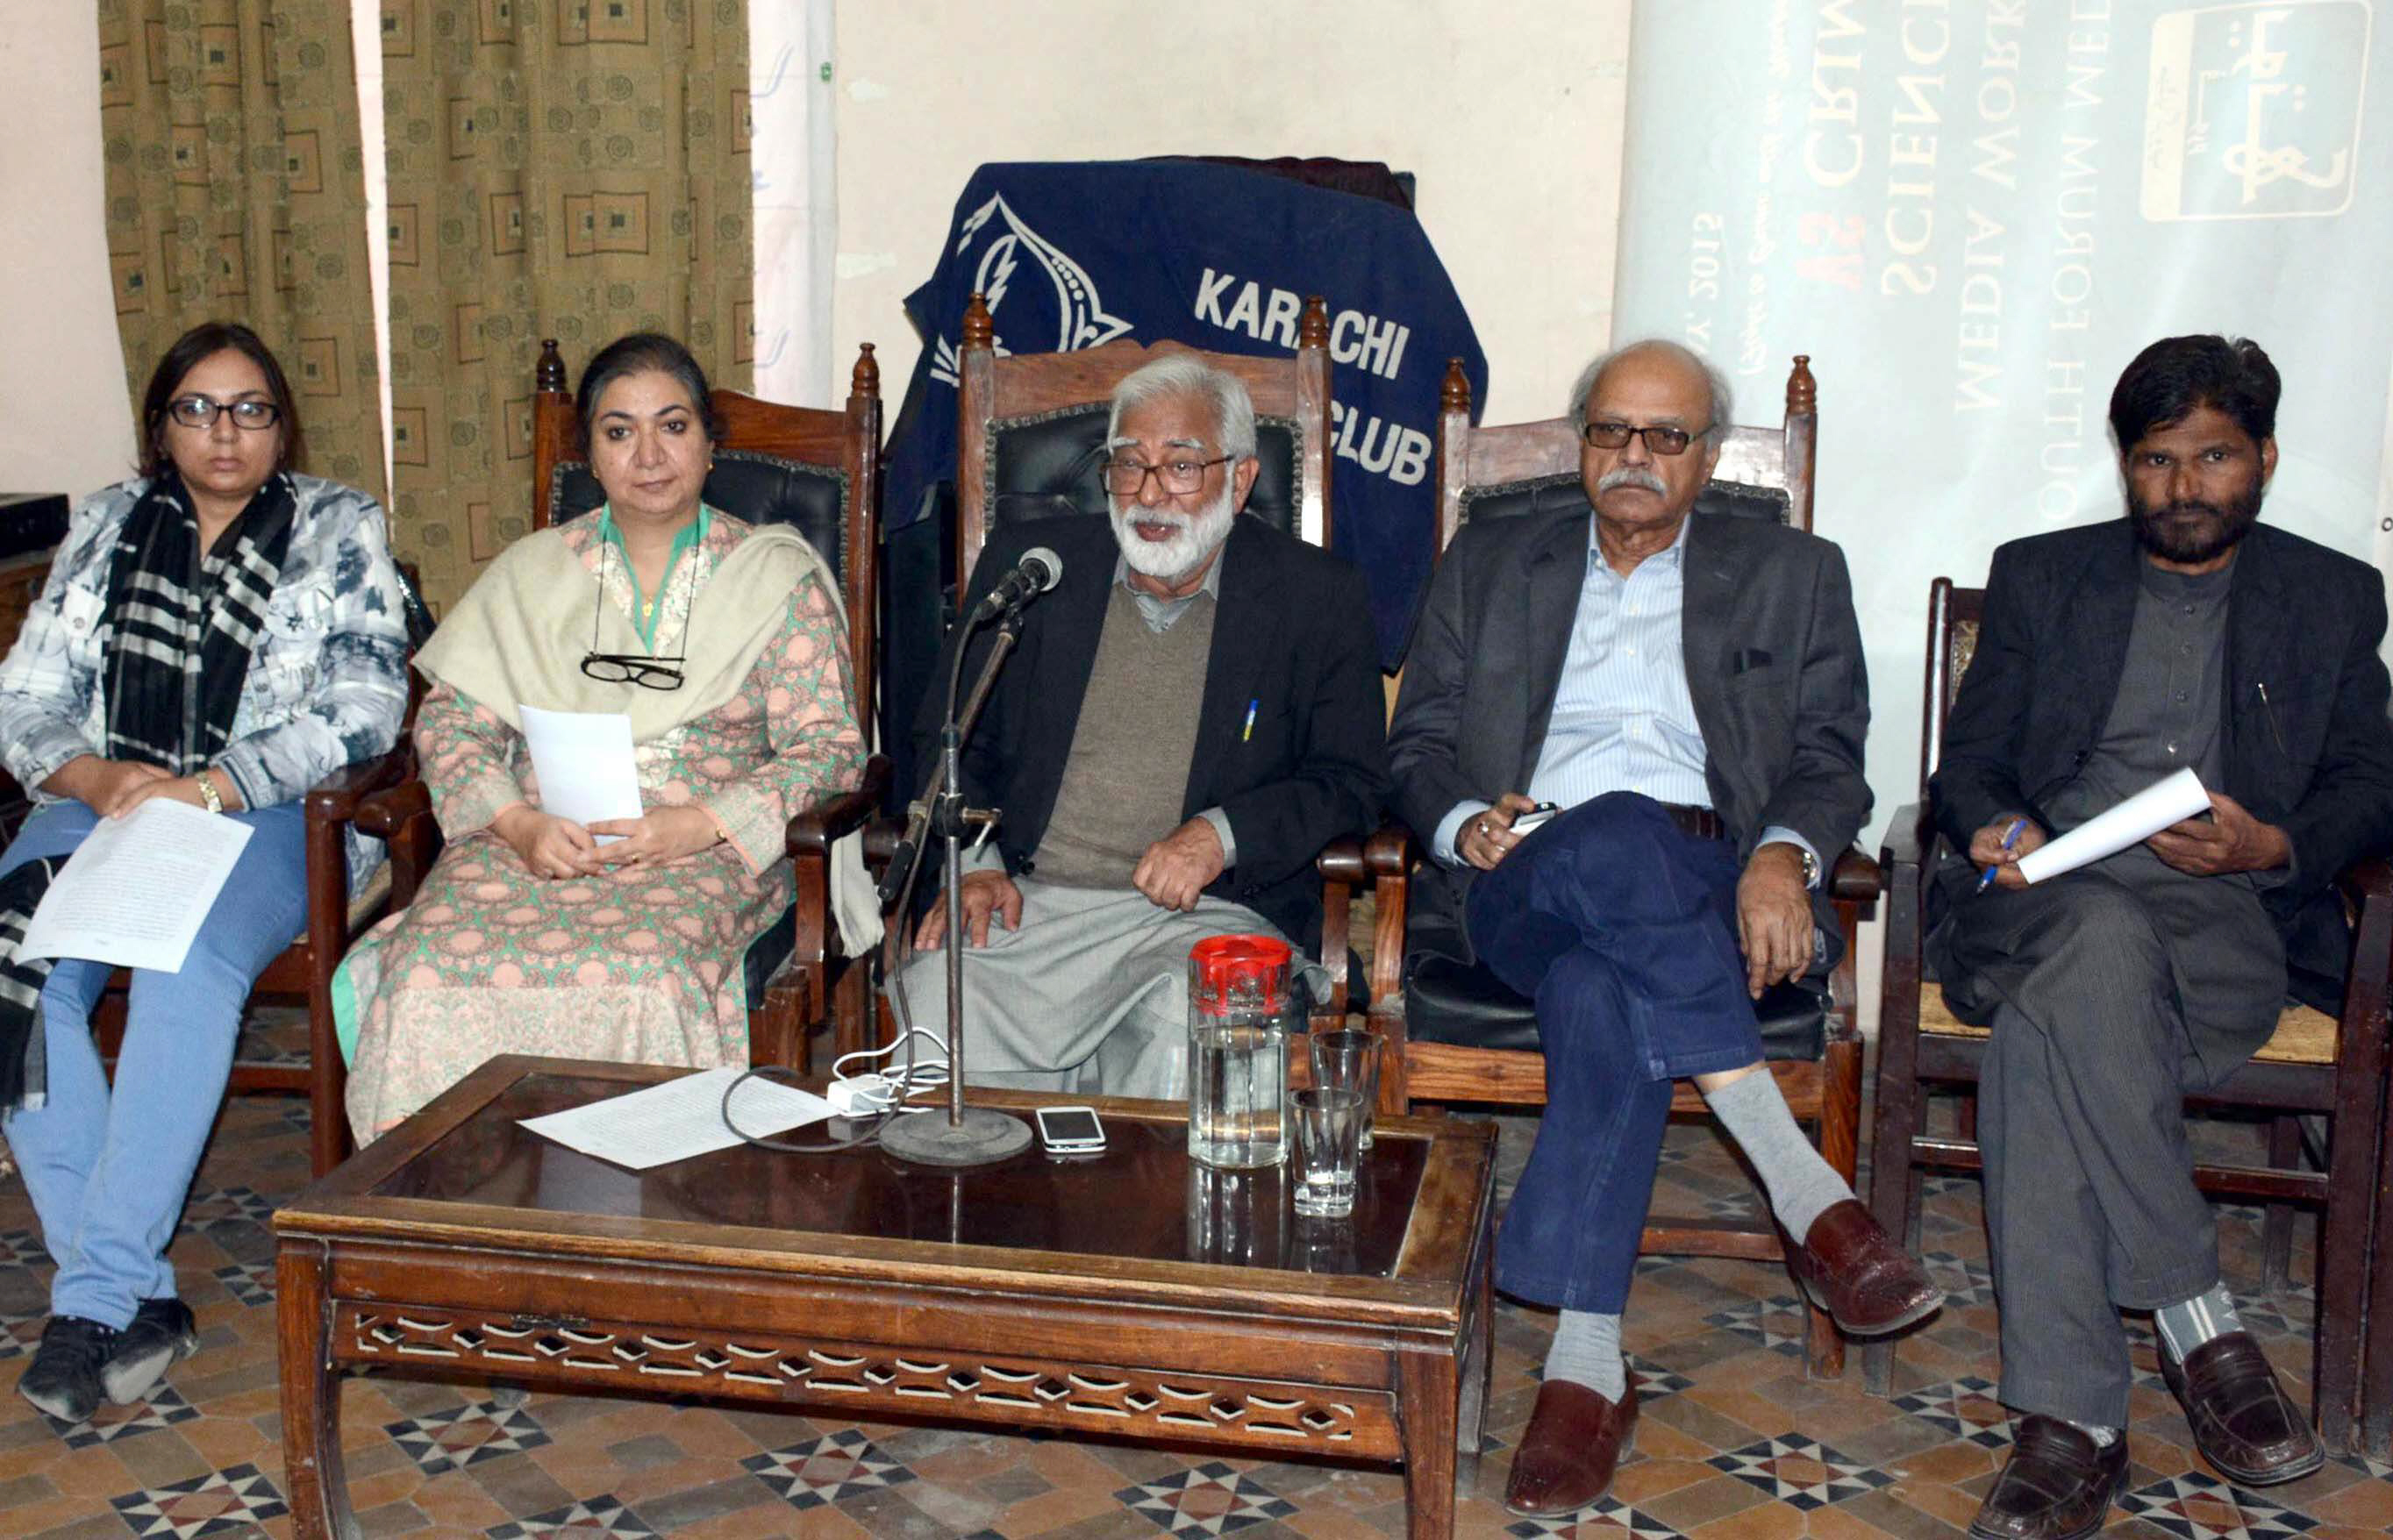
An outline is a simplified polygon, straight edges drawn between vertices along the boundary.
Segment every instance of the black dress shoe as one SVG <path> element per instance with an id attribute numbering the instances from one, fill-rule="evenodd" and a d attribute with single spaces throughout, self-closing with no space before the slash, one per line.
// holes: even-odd
<path id="1" fill-rule="evenodd" d="M 114 1329 L 82 1317 L 57 1315 L 48 1320 L 34 1356 L 18 1383 L 19 1394 L 48 1416 L 72 1424 L 87 1421 L 98 1405 L 101 1393 L 100 1372 L 120 1334 Z"/>
<path id="2" fill-rule="evenodd" d="M 2247 1332 L 2226 1332 L 2198 1346 L 2179 1365 L 2164 1349 L 2160 1354 L 2164 1377 L 2183 1405 L 2199 1451 L 2212 1466 L 2233 1481 L 2247 1485 L 2268 1485 L 2298 1479 L 2322 1468 L 2324 1450 L 2307 1421 L 2277 1378 L 2263 1351 Z"/>
<path id="3" fill-rule="evenodd" d="M 2064 1420 L 2030 1413 L 2018 1425 L 2012 1453 L 1968 1531 L 1976 1540 L 2075 1540 L 2096 1534 L 2103 1526 L 2111 1505 L 2126 1486 L 2128 1455 L 2126 1435 L 2122 1430 L 2107 1447 L 2098 1446 L 2088 1434 Z"/>
<path id="4" fill-rule="evenodd" d="M 143 1399 L 159 1384 L 168 1367 L 196 1351 L 198 1341 L 193 1313 L 178 1298 L 141 1300 L 133 1322 L 121 1334 L 100 1374 L 107 1399 L 119 1405 L 131 1404 Z"/>

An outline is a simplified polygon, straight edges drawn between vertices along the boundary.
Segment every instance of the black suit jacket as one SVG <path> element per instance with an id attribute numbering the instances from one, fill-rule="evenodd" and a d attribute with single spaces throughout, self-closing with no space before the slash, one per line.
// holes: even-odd
<path id="1" fill-rule="evenodd" d="M 2286 881 L 2262 886 L 2263 900 L 2285 937 L 2295 995 L 2331 1012 L 2338 1008 L 2350 944 L 2331 880 L 2347 865 L 2393 842 L 2393 724 L 2387 721 L 2388 676 L 2377 652 L 2387 625 L 2383 580 L 2375 568 L 2279 529 L 2258 525 L 2242 542 L 2230 568 L 2226 676 L 2222 702 L 2226 791 L 2260 819 L 2284 828 L 2295 855 Z M 1977 828 L 2021 811 L 2044 820 L 2040 803 L 2073 778 L 2103 731 L 2123 674 L 2144 558 L 2125 518 L 2010 542 L 1994 553 L 1977 648 L 1951 710 L 1931 795 L 1935 824 L 1962 851 Z"/>
<path id="2" fill-rule="evenodd" d="M 1348 563 L 1248 516 L 1237 517 L 1225 545 L 1206 683 L 1181 816 L 1219 805 L 1230 823 L 1238 860 L 1206 891 L 1252 907 L 1307 946 L 1318 939 L 1321 894 L 1313 862 L 1328 841 L 1372 828 L 1387 791 L 1383 702 L 1365 581 Z M 1101 636 L 1118 552 L 1108 519 L 1074 516 L 1015 522 L 993 531 L 975 566 L 965 597 L 973 605 L 1032 546 L 1048 545 L 1063 559 L 1063 582 L 1028 607 L 1023 633 L 963 753 L 962 777 L 971 805 L 1001 808 L 997 842 L 1011 872 L 1029 876 L 1060 787 Z M 944 685 L 956 641 L 950 634 L 917 735 L 922 764 L 935 765 Z M 995 632 L 976 632 L 961 685 L 967 692 Z"/>
<path id="3" fill-rule="evenodd" d="M 1713 803 L 1747 856 L 1763 829 L 1781 825 L 1801 833 L 1828 865 L 1852 842 L 1872 803 L 1862 763 L 1868 717 L 1865 669 L 1844 559 L 1834 543 L 1766 520 L 1693 514 L 1684 556 L 1681 647 L 1692 701 L 1707 754 L 1706 775 Z M 1458 802 L 1526 789 L 1544 744 L 1586 573 L 1592 511 L 1578 508 L 1470 524 L 1458 534 L 1436 569 L 1413 635 L 1389 744 L 1399 813 L 1425 842 Z M 1471 960 L 1459 911 L 1472 871 L 1429 862 L 1420 869 L 1412 928 L 1420 944 Z M 1819 921 L 1834 933 L 1835 915 L 1824 894 L 1814 900 Z"/>

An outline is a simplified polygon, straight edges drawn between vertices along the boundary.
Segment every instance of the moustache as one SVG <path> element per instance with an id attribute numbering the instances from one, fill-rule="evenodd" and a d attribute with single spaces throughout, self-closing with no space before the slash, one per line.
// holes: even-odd
<path id="1" fill-rule="evenodd" d="M 1665 495 L 1667 489 L 1661 478 L 1653 471 L 1632 466 L 1622 466 L 1604 474 L 1598 481 L 1599 493 L 1625 487 L 1641 489 L 1659 495 Z"/>
<path id="2" fill-rule="evenodd" d="M 2224 510 L 2213 503 L 2200 501 L 2188 500 L 2171 502 L 2152 512 L 2149 516 L 2156 519 L 2201 516 L 2214 519 L 2223 519 L 2226 516 Z"/>

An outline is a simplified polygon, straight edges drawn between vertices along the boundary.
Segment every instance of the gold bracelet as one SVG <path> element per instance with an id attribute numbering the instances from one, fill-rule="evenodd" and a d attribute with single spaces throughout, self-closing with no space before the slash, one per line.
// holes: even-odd
<path id="1" fill-rule="evenodd" d="M 193 777 L 203 802 L 208 813 L 221 815 L 225 810 L 221 796 L 209 777 L 207 772 L 203 770 Z"/>

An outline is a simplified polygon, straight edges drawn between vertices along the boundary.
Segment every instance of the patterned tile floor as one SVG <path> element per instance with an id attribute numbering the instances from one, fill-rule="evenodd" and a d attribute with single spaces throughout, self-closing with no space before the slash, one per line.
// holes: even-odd
<path id="1" fill-rule="evenodd" d="M 921 1425 L 869 1424 L 671 1401 L 542 1395 L 520 1405 L 485 1387 L 376 1374 L 349 1380 L 345 1407 L 348 1467 L 362 1532 L 369 1536 L 990 1537 L 1311 1536 L 1339 1540 L 1404 1533 L 1401 1478 L 1381 1468 L 1224 1460 L 1213 1455 Z M 1510 1452 L 1532 1406 L 1551 1317 L 1522 1307 L 1502 1309 L 1485 1449 L 1463 1480 L 1458 1533 L 1467 1536 L 1954 1536 L 1965 1527 L 2009 1439 L 2005 1411 L 1993 1400 L 1994 1323 L 1975 1184 L 1932 1182 L 1922 1244 L 1955 1303 L 1901 1354 L 1895 1401 L 1864 1395 L 1857 1362 L 1839 1384 L 1803 1378 L 1793 1294 L 1784 1272 L 1748 1263 L 1647 1259 L 1626 1331 L 1645 1403 L 1636 1451 L 1603 1505 L 1565 1522 L 1515 1520 L 1498 1506 Z M 267 1213 L 306 1178 L 305 1113 L 294 1099 L 249 1096 L 230 1103 L 173 1251 L 203 1331 L 202 1349 L 147 1405 L 105 1409 L 92 1426 L 59 1426 L 0 1392 L 0 1534 L 61 1540 L 126 1536 L 286 1535 Z M 2132 1491 L 2110 1533 L 2185 1540 L 2381 1535 L 2393 1527 L 2393 1470 L 2336 1462 L 2305 1481 L 2258 1494 L 2236 1490 L 2204 1469 L 2152 1364 L 2148 1333 L 2139 1340 Z M 2223 1212 L 2230 1279 L 2278 1365 L 2307 1394 L 2310 1304 L 2306 1286 L 2260 1292 L 2256 1210 Z M 20 1181 L 0 1181 L 0 1359 L 22 1363 L 42 1321 L 48 1274 Z M 1751 1202 L 1751 1188 L 1706 1129 L 1674 1129 L 1657 1204 L 1716 1210 Z M 1536 1125 L 1506 1120 L 1507 1168 L 1516 1171 Z M 2310 1264 L 2306 1224 L 2295 1278 Z M 0 1390 L 18 1372 L 0 1361 Z"/>

